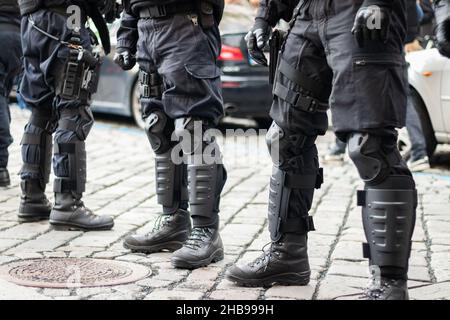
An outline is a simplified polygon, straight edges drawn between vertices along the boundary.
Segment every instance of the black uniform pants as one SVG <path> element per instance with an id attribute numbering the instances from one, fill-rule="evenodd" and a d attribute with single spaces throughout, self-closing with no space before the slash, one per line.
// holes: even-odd
<path id="1" fill-rule="evenodd" d="M 0 50 L 0 168 L 6 168 L 8 161 L 8 147 L 14 141 L 10 133 L 10 114 L 8 104 L 8 99 L 15 77 L 20 73 L 21 67 L 21 60 L 22 52 L 20 40 L 20 30 L 18 26 L 16 26 L 4 23 L 0 23 L 0 42 L 7 50 L 4 49 Z"/>

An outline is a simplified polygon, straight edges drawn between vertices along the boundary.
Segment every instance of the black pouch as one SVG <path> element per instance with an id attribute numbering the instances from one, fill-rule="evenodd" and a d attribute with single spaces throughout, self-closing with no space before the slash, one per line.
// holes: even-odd
<path id="1" fill-rule="evenodd" d="M 269 82 L 270 84 L 274 84 L 276 72 L 278 64 L 279 57 L 280 55 L 282 46 L 287 35 L 288 34 L 284 31 L 277 29 L 276 28 L 273 32 L 271 37 L 269 41 L 270 52 L 269 71 Z"/>
<path id="2" fill-rule="evenodd" d="M 202 28 L 207 29 L 212 27 L 215 25 L 214 10 L 214 6 L 209 2 L 200 0 L 199 2 L 198 0 L 196 5 L 198 9 L 199 19 L 200 24 Z"/>

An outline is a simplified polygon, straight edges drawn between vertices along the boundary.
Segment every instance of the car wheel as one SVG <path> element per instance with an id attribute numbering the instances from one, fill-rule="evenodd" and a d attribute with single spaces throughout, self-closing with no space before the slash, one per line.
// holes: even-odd
<path id="1" fill-rule="evenodd" d="M 415 89 L 411 88 L 411 96 L 412 102 L 417 112 L 421 122 L 422 129 L 425 139 L 427 147 L 427 153 L 430 160 L 435 151 L 437 146 L 437 142 L 432 124 L 429 116 L 428 111 L 422 99 Z"/>
<path id="2" fill-rule="evenodd" d="M 142 118 L 142 115 L 140 101 L 140 97 L 139 84 L 137 80 L 136 80 L 133 87 L 131 98 L 131 112 L 134 119 L 136 123 L 140 128 L 144 129 L 145 127 L 145 123 Z"/>

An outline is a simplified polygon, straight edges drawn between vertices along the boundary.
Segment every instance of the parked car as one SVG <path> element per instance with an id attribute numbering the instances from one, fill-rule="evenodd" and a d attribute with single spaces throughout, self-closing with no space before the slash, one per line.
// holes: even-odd
<path id="1" fill-rule="evenodd" d="M 434 48 L 418 51 L 407 54 L 406 59 L 409 64 L 409 81 L 411 90 L 412 100 L 420 118 L 427 146 L 428 155 L 431 157 L 436 149 L 437 144 L 450 143 L 450 59 L 444 57 Z M 406 135 L 400 134 L 401 142 L 407 147 L 409 143 Z"/>
<path id="2" fill-rule="evenodd" d="M 225 113 L 231 117 L 252 118 L 267 126 L 269 118 L 268 114 L 272 99 L 271 90 L 268 80 L 268 68 L 258 65 L 249 57 L 244 39 L 245 35 L 252 26 L 254 13 L 249 7 L 227 5 L 220 27 L 222 42 L 222 48 L 218 63 L 222 71 L 222 83 Z M 112 60 L 115 46 L 115 36 L 120 23 L 116 22 L 110 28 L 113 47 L 112 52 L 104 61 L 101 70 L 101 74 L 98 91 L 94 98 L 92 106 L 93 111 L 133 117 L 138 125 L 143 127 L 143 122 L 141 118 L 139 99 L 138 66 L 127 72 L 122 71 Z"/>

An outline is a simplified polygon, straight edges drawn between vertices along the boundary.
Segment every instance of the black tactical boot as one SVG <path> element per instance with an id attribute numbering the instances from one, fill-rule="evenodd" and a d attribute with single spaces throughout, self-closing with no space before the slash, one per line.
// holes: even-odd
<path id="1" fill-rule="evenodd" d="M 174 251 L 182 247 L 183 243 L 187 240 L 191 231 L 191 222 L 189 214 L 186 210 L 178 209 L 174 214 L 164 214 L 159 216 L 152 231 L 145 235 L 136 235 L 128 236 L 124 241 L 124 247 L 135 252 L 151 253 L 158 252 L 163 250 Z"/>
<path id="2" fill-rule="evenodd" d="M 6 187 L 10 185 L 10 178 L 8 170 L 5 168 L 0 168 L 0 187 Z"/>
<path id="3" fill-rule="evenodd" d="M 52 210 L 52 206 L 45 194 L 45 186 L 37 179 L 32 179 L 30 180 L 22 180 L 20 186 L 21 184 L 22 193 L 18 217 L 21 222 L 31 222 L 48 219 L 51 211 Z"/>
<path id="4" fill-rule="evenodd" d="M 407 281 L 403 279 L 390 279 L 385 277 L 377 278 L 372 278 L 371 283 L 367 289 L 365 293 L 365 298 L 368 300 L 409 300 Z"/>
<path id="5" fill-rule="evenodd" d="M 286 285 L 307 285 L 310 280 L 310 269 L 307 252 L 307 235 L 291 234 L 285 234 L 283 238 L 277 242 L 272 242 L 270 248 L 255 260 L 247 264 L 231 266 L 226 275 L 227 279 L 241 286 L 252 286 L 268 287 L 275 284 Z"/>
<path id="6" fill-rule="evenodd" d="M 93 231 L 102 230 L 110 230 L 114 225 L 113 217 L 105 216 L 98 216 L 94 214 L 87 208 L 86 208 L 81 200 L 81 196 L 74 193 L 55 193 L 55 205 L 52 210 L 50 216 L 50 223 L 54 229 L 62 231 L 71 230 Z"/>
<path id="7" fill-rule="evenodd" d="M 214 262 L 222 260 L 224 256 L 223 244 L 221 238 L 217 229 L 209 228 L 194 227 L 188 240 L 183 244 L 182 248 L 174 252 L 171 259 L 172 265 L 176 268 L 194 269 L 206 266 Z"/>

